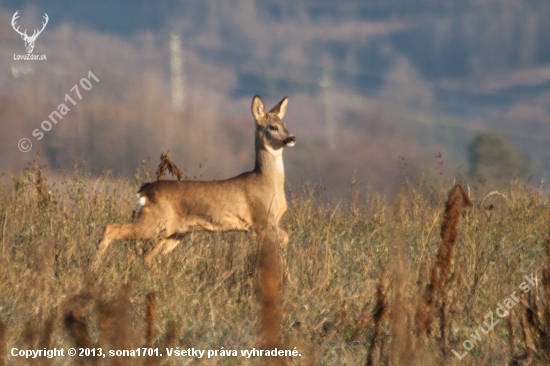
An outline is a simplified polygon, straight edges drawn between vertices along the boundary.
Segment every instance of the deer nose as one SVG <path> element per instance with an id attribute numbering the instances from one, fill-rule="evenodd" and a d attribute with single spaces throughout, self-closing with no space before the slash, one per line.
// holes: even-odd
<path id="1" fill-rule="evenodd" d="M 282 142 L 286 145 L 291 145 L 291 146 L 295 144 L 296 142 L 296 138 L 295 136 L 291 136 L 287 138 Z"/>

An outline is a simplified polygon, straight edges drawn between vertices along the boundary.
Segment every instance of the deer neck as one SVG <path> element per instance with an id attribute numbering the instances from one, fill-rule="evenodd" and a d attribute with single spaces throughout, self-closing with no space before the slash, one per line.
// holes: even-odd
<path id="1" fill-rule="evenodd" d="M 265 177 L 268 181 L 272 182 L 277 186 L 284 187 L 284 168 L 282 155 L 283 149 L 276 150 L 262 144 L 256 143 L 256 153 L 255 172 Z"/>

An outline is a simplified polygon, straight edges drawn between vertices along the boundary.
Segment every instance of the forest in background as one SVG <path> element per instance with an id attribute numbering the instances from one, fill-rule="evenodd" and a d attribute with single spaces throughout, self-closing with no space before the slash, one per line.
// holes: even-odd
<path id="1" fill-rule="evenodd" d="M 389 2 L 267 1 L 239 0 L 230 4 L 213 1 L 192 1 L 126 2 L 62 3 L 51 1 L 1 1 L 0 11 L 0 169 L 8 178 L 11 170 L 20 170 L 39 150 L 54 172 L 58 166 L 70 170 L 76 158 L 85 159 L 94 175 L 106 170 L 131 178 L 144 159 L 154 167 L 161 152 L 167 151 L 190 178 L 222 179 L 252 168 L 254 156 L 250 104 L 253 94 L 261 94 L 268 105 L 273 105 L 288 94 L 290 102 L 286 119 L 289 129 L 299 137 L 297 146 L 285 152 L 286 172 L 291 186 L 298 188 L 304 180 L 321 183 L 337 198 L 348 197 L 351 178 L 388 194 L 397 191 L 403 175 L 430 180 L 439 174 L 471 183 L 478 182 L 468 153 L 475 139 L 485 132 L 498 132 L 524 157 L 530 169 L 516 169 L 537 186 L 550 173 L 550 155 L 545 147 L 550 139 L 549 95 L 550 73 L 549 3 L 541 1 L 455 1 Z M 101 80 L 38 142 L 31 135 L 90 70 Z M 40 24 L 42 13 L 47 12 L 51 21 L 37 40 L 35 54 L 47 53 L 48 61 L 34 62 L 13 61 L 13 54 L 24 53 L 23 42 L 9 24 L 16 9 L 23 16 L 18 20 L 26 29 Z M 184 107 L 175 109 L 171 99 L 170 34 L 180 35 Z M 20 153 L 16 143 L 24 136 L 33 141 L 32 153 Z"/>

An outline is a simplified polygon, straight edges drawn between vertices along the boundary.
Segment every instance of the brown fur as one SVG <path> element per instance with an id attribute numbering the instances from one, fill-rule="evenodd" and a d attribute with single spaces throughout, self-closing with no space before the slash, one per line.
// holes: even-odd
<path id="1" fill-rule="evenodd" d="M 178 245 L 182 235 L 188 232 L 200 230 L 219 231 L 244 231 L 257 230 L 257 223 L 266 220 L 276 227 L 276 234 L 282 246 L 286 245 L 288 238 L 286 233 L 279 228 L 278 224 L 287 207 L 284 189 L 284 173 L 282 159 L 282 148 L 295 144 L 295 137 L 289 133 L 282 119 L 286 111 L 287 99 L 286 97 L 269 112 L 265 113 L 263 102 L 259 96 L 255 96 L 252 103 L 252 113 L 256 121 L 256 132 L 255 136 L 256 158 L 254 170 L 224 181 L 159 181 L 144 184 L 138 192 L 138 200 L 145 201 L 136 223 L 124 225 L 107 225 L 99 244 L 94 268 L 97 268 L 101 258 L 111 242 L 124 239 L 160 239 L 146 259 L 146 264 L 151 267 L 156 256 L 168 254 Z"/>

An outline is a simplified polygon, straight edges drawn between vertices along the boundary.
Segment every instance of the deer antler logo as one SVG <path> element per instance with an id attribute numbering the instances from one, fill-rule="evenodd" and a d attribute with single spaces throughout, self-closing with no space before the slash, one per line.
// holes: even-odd
<path id="1" fill-rule="evenodd" d="M 25 47 L 28 54 L 32 53 L 37 38 L 45 28 L 48 22 L 49 18 L 46 12 L 43 17 L 45 21 L 41 23 L 43 24 L 42 29 L 38 30 L 34 30 L 32 36 L 27 36 L 27 29 L 23 32 L 19 31 L 19 25 L 16 29 L 16 19 L 19 19 L 18 11 L 16 11 L 12 18 L 11 24 L 14 30 L 21 35 L 22 38 L 25 42 Z"/>

